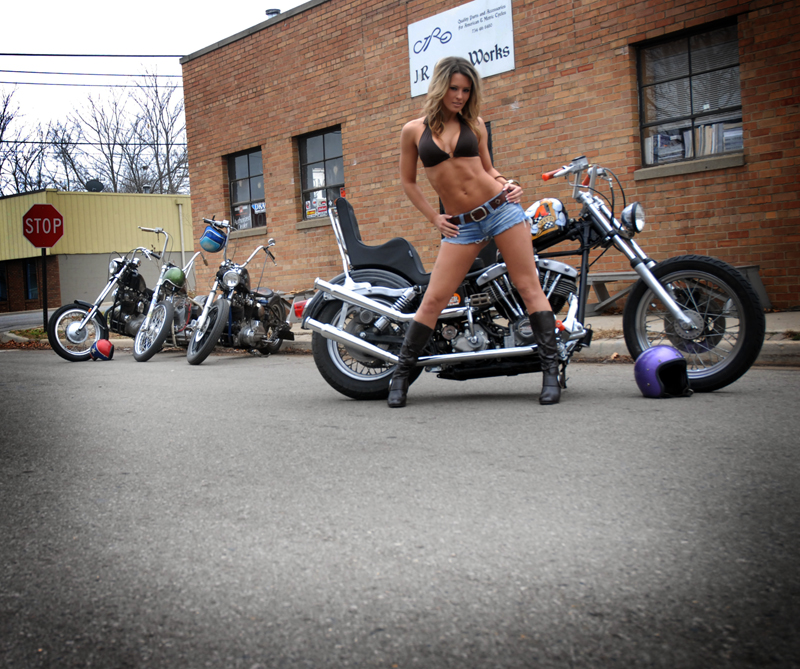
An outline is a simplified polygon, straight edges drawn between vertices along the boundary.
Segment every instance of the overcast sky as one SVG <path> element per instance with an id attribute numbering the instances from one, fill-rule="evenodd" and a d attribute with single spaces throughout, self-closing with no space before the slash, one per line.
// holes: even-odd
<path id="1" fill-rule="evenodd" d="M 275 8 L 285 12 L 307 0 L 238 0 L 213 4 L 184 0 L 138 0 L 134 3 L 39 0 L 4 0 L 2 11 L 2 34 L 0 38 L 0 53 L 74 54 L 187 55 L 267 20 L 266 10 Z M 23 74 L 18 72 L 142 74 L 145 70 L 162 74 L 181 75 L 179 59 L 96 58 L 14 57 L 2 55 L 0 59 L 0 82 L 41 82 L 73 85 L 69 86 L 28 85 L 0 83 L 3 93 L 15 90 L 13 98 L 27 125 L 61 119 L 73 109 L 84 104 L 89 95 L 100 99 L 114 89 L 123 94 L 131 90 L 79 86 L 75 84 L 133 84 L 125 77 L 71 76 L 60 74 Z M 180 79 L 169 80 L 180 84 Z"/>

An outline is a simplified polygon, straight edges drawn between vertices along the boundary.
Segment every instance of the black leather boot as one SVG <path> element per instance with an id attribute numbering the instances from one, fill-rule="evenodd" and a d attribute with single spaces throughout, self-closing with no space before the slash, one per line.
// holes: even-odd
<path id="1" fill-rule="evenodd" d="M 409 384 L 409 376 L 417 361 L 429 340 L 433 329 L 419 322 L 412 320 L 407 330 L 399 355 L 399 360 L 390 382 L 390 391 L 388 397 L 388 406 L 394 408 L 404 407 L 406 403 Z"/>
<path id="2" fill-rule="evenodd" d="M 559 361 L 555 327 L 555 318 L 552 311 L 540 311 L 529 315 L 530 322 L 538 349 L 543 377 L 542 391 L 539 397 L 539 403 L 543 405 L 556 404 L 560 401 L 561 389 L 559 378 Z"/>

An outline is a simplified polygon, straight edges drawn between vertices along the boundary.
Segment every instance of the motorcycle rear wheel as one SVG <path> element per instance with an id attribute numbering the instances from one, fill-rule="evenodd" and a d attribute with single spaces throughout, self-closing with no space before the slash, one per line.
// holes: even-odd
<path id="1" fill-rule="evenodd" d="M 196 328 L 187 347 L 187 361 L 193 365 L 199 365 L 207 358 L 219 342 L 222 332 L 228 321 L 230 310 L 230 304 L 225 298 L 218 298 L 209 309 L 205 325 L 202 331 Z"/>
<path id="2" fill-rule="evenodd" d="M 146 332 L 144 327 L 140 327 L 134 340 L 133 356 L 136 361 L 147 361 L 160 351 L 168 335 L 174 316 L 174 308 L 171 302 L 165 301 L 159 301 L 154 308 L 149 327 Z"/>
<path id="3" fill-rule="evenodd" d="M 314 332 L 312 339 L 312 351 L 317 369 L 329 385 L 342 394 L 355 400 L 381 400 L 387 398 L 389 391 L 389 382 L 396 366 L 359 351 L 353 350 L 342 344 Z M 365 327 L 358 317 L 362 309 L 347 304 L 348 309 L 344 317 L 343 329 L 356 335 Z M 322 310 L 318 319 L 322 323 L 338 324 L 344 303 L 334 300 Z M 410 383 L 414 382 L 423 371 L 421 367 L 416 367 L 410 374 Z M 390 349 L 395 355 L 399 352 L 401 341 Z M 402 339 L 402 331 L 393 323 L 398 339 Z M 389 302 L 376 297 L 372 297 L 378 301 Z"/>
<path id="4" fill-rule="evenodd" d="M 627 300 L 623 317 L 623 328 L 627 348 L 634 359 L 653 346 L 668 345 L 678 349 L 687 361 L 687 371 L 691 388 L 696 392 L 710 392 L 727 386 L 742 376 L 752 365 L 758 357 L 765 336 L 765 318 L 758 296 L 748 282 L 735 268 L 715 258 L 691 255 L 675 257 L 658 264 L 652 271 L 660 283 L 669 289 L 676 300 L 699 327 L 697 334 L 684 331 L 645 283 L 639 279 Z"/>
<path id="5" fill-rule="evenodd" d="M 90 309 L 77 304 L 69 304 L 61 307 L 48 320 L 47 336 L 51 347 L 59 356 L 68 361 L 84 361 L 90 359 L 90 350 L 93 344 L 100 339 L 107 338 L 108 333 L 99 316 L 93 317 L 86 325 L 83 330 L 76 330 L 77 325 L 83 320 Z"/>
<path id="6" fill-rule="evenodd" d="M 267 310 L 266 326 L 268 337 L 267 343 L 263 346 L 256 349 L 264 355 L 277 353 L 284 341 L 275 335 L 286 320 L 286 309 L 280 297 L 276 295 L 269 300 L 266 310 Z"/>

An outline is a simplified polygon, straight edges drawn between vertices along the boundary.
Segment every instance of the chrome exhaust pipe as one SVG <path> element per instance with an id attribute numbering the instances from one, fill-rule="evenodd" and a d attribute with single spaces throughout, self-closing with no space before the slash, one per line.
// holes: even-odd
<path id="1" fill-rule="evenodd" d="M 402 312 L 342 286 L 330 283 L 317 277 L 314 284 L 316 289 L 344 302 L 366 309 L 397 322 L 406 323 L 412 321 L 415 314 Z M 445 308 L 440 315 L 440 319 L 463 317 L 468 313 L 468 307 Z"/>
<path id="2" fill-rule="evenodd" d="M 469 352 L 454 353 L 420 357 L 416 366 L 432 366 L 499 358 L 516 357 L 530 355 L 536 351 L 536 345 L 510 348 L 492 349 Z M 309 318 L 305 323 L 308 328 L 326 338 L 356 349 L 392 364 L 397 364 L 398 360 L 397 356 L 368 342 L 356 337 L 329 324 L 325 324 Z"/>

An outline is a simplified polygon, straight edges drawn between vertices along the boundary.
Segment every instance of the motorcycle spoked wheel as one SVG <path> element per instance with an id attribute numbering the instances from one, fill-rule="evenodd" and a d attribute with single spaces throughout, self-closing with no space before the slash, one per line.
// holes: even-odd
<path id="1" fill-rule="evenodd" d="M 388 398 L 389 384 L 395 366 L 315 333 L 312 337 L 312 350 L 316 366 L 323 377 L 329 385 L 342 394 L 355 400 L 380 400 Z M 342 328 L 350 334 L 357 336 L 369 326 L 364 324 L 359 317 L 363 309 L 350 305 L 345 305 L 341 302 L 333 301 L 322 310 L 318 320 L 323 323 L 339 325 L 343 306 L 347 307 Z M 383 346 L 395 354 L 399 352 L 404 332 L 397 324 L 392 323 L 393 334 L 397 335 L 398 343 L 390 347 L 387 345 Z M 410 376 L 410 383 L 414 382 L 423 371 L 422 367 L 415 367 Z M 391 304 L 388 300 L 373 296 L 376 301 Z"/>
<path id="2" fill-rule="evenodd" d="M 108 338 L 108 332 L 99 317 L 95 316 L 86 325 L 82 331 L 76 328 L 89 312 L 88 308 L 75 304 L 61 306 L 48 320 L 47 336 L 51 347 L 59 356 L 68 361 L 84 361 L 90 359 L 90 350 L 93 344 L 100 339 Z"/>
<path id="3" fill-rule="evenodd" d="M 204 329 L 195 329 L 188 345 L 187 352 L 187 361 L 193 365 L 199 365 L 207 358 L 219 342 L 222 332 L 228 321 L 230 310 L 230 304 L 227 299 L 219 297 L 209 309 Z"/>
<path id="4" fill-rule="evenodd" d="M 265 325 L 267 331 L 268 339 L 267 344 L 256 349 L 264 355 L 277 353 L 283 343 L 283 339 L 276 337 L 277 332 L 286 320 L 286 309 L 281 299 L 277 296 L 273 296 L 269 301 L 266 309 L 267 313 L 267 317 Z"/>
<path id="5" fill-rule="evenodd" d="M 756 360 L 764 340 L 765 318 L 758 296 L 744 277 L 734 268 L 718 259 L 701 256 L 679 256 L 659 263 L 652 271 L 699 327 L 697 333 L 684 330 L 641 279 L 635 285 L 625 305 L 623 323 L 626 345 L 634 360 L 646 349 L 660 345 L 669 345 L 679 350 L 687 361 L 687 371 L 691 388 L 696 392 L 710 392 L 729 385 L 742 376 Z"/>
<path id="6" fill-rule="evenodd" d="M 174 317 L 174 307 L 170 301 L 159 301 L 154 308 L 149 327 L 146 329 L 141 326 L 134 339 L 133 356 L 136 361 L 147 361 L 160 351 L 169 333 L 170 327 Z"/>

